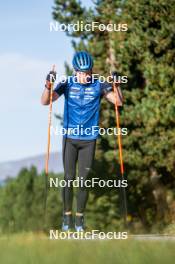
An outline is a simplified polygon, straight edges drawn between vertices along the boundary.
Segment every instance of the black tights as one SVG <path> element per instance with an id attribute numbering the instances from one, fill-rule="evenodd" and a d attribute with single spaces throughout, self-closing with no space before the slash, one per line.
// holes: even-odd
<path id="1" fill-rule="evenodd" d="M 95 151 L 96 140 L 80 140 L 67 138 L 63 138 L 63 153 L 64 175 L 64 179 L 66 183 L 70 180 L 75 180 L 76 178 L 76 165 L 78 161 L 78 176 L 80 180 L 81 178 L 83 183 L 88 177 L 88 175 L 93 163 Z M 78 213 L 82 213 L 84 212 L 88 197 L 88 190 L 89 189 L 84 186 L 79 186 L 78 192 L 77 195 L 77 211 Z M 64 212 L 67 212 L 72 210 L 73 197 L 73 186 L 71 185 L 70 187 L 66 185 L 67 186 L 63 188 L 63 196 Z"/>

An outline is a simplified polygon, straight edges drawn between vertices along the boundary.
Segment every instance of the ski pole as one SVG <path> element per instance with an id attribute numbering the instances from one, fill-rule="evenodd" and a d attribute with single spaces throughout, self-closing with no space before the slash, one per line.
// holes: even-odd
<path id="1" fill-rule="evenodd" d="M 49 79 L 50 85 L 50 89 L 49 106 L 48 123 L 48 135 L 47 146 L 47 150 L 45 160 L 45 185 L 44 202 L 44 228 L 47 228 L 47 213 L 46 215 L 47 204 L 48 186 L 48 169 L 49 165 L 50 151 L 50 129 L 52 121 L 52 107 L 53 89 L 54 83 L 52 75 L 51 77 L 51 72 L 55 72 L 55 65 L 53 65 L 52 70 L 50 73 Z"/>
<path id="2" fill-rule="evenodd" d="M 118 140 L 119 151 L 120 169 L 122 181 L 124 178 L 124 165 L 123 161 L 122 144 L 121 130 L 120 125 L 120 118 L 118 105 L 117 100 L 119 96 L 119 93 L 117 87 L 115 89 L 115 85 L 113 81 L 113 91 L 115 95 L 115 110 L 116 124 L 118 133 L 117 142 Z M 121 188 L 123 189 L 123 203 L 124 209 L 123 207 L 124 224 L 127 228 L 127 206 L 126 195 L 125 188 Z M 115 72 L 112 73 L 113 78 L 116 77 L 118 77 L 118 74 Z"/>
<path id="3" fill-rule="evenodd" d="M 48 134 L 47 149 L 45 163 L 45 172 L 48 177 L 49 157 L 50 159 L 50 129 L 52 121 L 52 104 L 53 90 L 54 82 L 52 78 L 52 76 L 50 76 L 50 81 L 51 85 L 50 92 L 49 109 L 48 120 Z M 55 71 L 55 65 L 53 65 L 52 70 L 54 73 Z"/>
<path id="4" fill-rule="evenodd" d="M 124 167 L 123 160 L 122 147 L 122 143 L 120 124 L 120 119 L 118 106 L 117 101 L 118 94 L 117 89 L 116 90 L 113 84 L 113 89 L 115 96 L 115 110 L 116 122 L 118 134 L 118 138 L 117 136 L 118 139 L 119 153 L 120 166 L 120 170 L 122 175 L 124 174 Z"/>

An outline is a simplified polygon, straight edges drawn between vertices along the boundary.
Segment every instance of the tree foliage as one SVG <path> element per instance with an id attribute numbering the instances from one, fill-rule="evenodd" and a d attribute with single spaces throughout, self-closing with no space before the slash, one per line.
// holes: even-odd
<path id="1" fill-rule="evenodd" d="M 35 167 L 32 167 L 30 170 L 26 169 L 22 169 L 19 174 L 16 178 L 9 178 L 0 188 L 0 232 L 8 232 L 37 231 L 44 231 L 48 230 L 52 228 L 57 228 L 61 226 L 62 209 L 61 200 L 60 190 L 55 188 L 51 189 L 48 189 L 46 211 L 45 210 L 45 194 L 46 196 L 45 187 L 45 181 L 44 174 L 38 175 Z M 50 174 L 50 177 L 56 177 L 59 175 Z"/>

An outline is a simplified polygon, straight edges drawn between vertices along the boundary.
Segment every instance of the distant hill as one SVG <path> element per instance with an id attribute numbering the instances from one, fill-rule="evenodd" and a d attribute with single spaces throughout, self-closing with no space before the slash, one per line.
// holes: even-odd
<path id="1" fill-rule="evenodd" d="M 32 165 L 36 167 L 39 173 L 43 171 L 45 166 L 45 155 L 43 154 L 44 155 L 39 155 L 32 157 L 27 158 L 15 161 L 11 161 L 5 162 L 0 163 L 0 182 L 2 182 L 8 177 L 16 177 L 20 170 L 25 167 L 26 168 L 30 168 Z M 61 153 L 51 153 L 50 156 L 49 167 L 49 171 L 52 172 L 59 173 L 63 172 L 62 155 Z"/>

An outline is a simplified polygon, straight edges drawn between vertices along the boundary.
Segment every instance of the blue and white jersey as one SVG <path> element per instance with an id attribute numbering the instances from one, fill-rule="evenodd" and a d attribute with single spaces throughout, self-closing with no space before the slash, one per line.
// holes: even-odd
<path id="1" fill-rule="evenodd" d="M 84 140 L 92 140 L 98 138 L 99 114 L 100 106 L 100 102 L 103 95 L 112 90 L 112 85 L 106 82 L 100 83 L 98 79 L 93 79 L 93 81 L 86 84 L 80 84 L 75 81 L 75 76 L 73 76 L 66 81 L 67 82 L 62 82 L 58 84 L 54 90 L 60 97 L 63 93 L 65 98 L 64 111 L 64 119 L 63 126 L 67 133 L 65 136 L 69 138 Z"/>

